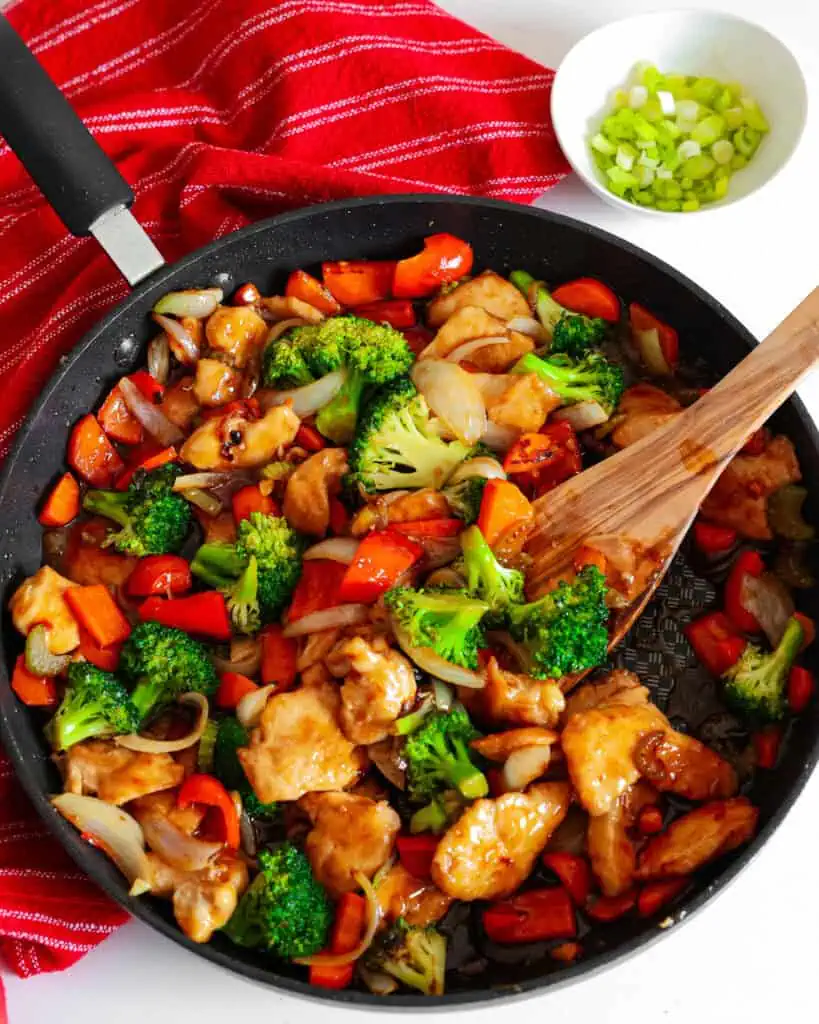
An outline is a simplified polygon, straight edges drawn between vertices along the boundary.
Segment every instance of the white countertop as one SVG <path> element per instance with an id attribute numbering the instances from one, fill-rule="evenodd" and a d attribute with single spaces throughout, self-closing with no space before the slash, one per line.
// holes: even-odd
<path id="1" fill-rule="evenodd" d="M 577 1022 L 648 1024 L 706 1024 L 729 1021 L 758 1024 L 787 1019 L 804 1023 L 817 1017 L 815 1006 L 819 904 L 815 859 L 819 843 L 819 776 L 815 776 L 780 829 L 738 880 L 699 915 L 644 952 L 578 985 L 494 1011 L 514 1015 L 523 1024 Z M 818 283 L 819 205 L 816 174 L 819 163 L 819 119 L 813 109 L 802 146 L 787 170 L 760 194 L 733 208 L 707 217 L 652 219 L 609 208 L 571 178 L 550 192 L 539 204 L 595 224 L 660 256 L 709 290 L 760 338 Z M 10 1024 L 85 1024 L 94 1019 L 126 1024 L 246 1021 L 316 1024 L 333 1012 L 329 1007 L 282 996 L 234 977 L 185 952 L 140 923 L 131 922 L 71 970 L 22 982 L 5 974 Z M 533 58 L 554 67 L 574 41 L 599 24 L 632 13 L 669 7 L 720 7 L 759 21 L 792 47 L 807 74 L 811 101 L 819 99 L 819 4 L 814 0 L 722 0 L 722 4 L 657 0 L 439 0 L 442 7 Z M 819 414 L 819 374 L 802 392 L 815 414 Z M 364 1011 L 337 1010 L 336 1019 L 366 1023 Z M 492 1011 L 471 1010 L 472 1018 L 485 1022 Z"/>

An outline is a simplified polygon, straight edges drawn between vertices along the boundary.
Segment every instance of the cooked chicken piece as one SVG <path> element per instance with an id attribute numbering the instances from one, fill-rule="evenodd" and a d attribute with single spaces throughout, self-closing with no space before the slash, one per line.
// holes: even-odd
<path id="1" fill-rule="evenodd" d="M 241 375 L 237 370 L 214 358 L 202 358 L 197 362 L 194 386 L 194 395 L 200 404 L 207 407 L 215 407 L 223 405 L 235 399 L 239 396 L 242 380 Z"/>
<path id="2" fill-rule="evenodd" d="M 536 859 L 567 812 L 571 800 L 568 783 L 552 782 L 536 784 L 523 793 L 509 793 L 494 799 L 480 799 L 474 802 L 440 840 L 432 862 L 431 875 L 436 885 L 451 896 L 465 900 L 502 898 L 513 893 L 529 875 Z"/>
<path id="3" fill-rule="evenodd" d="M 195 872 L 186 872 L 170 867 L 155 854 L 148 852 L 149 875 L 147 879 L 152 895 L 171 898 L 175 917 L 182 931 L 196 943 L 209 942 L 214 932 L 225 925 L 234 912 L 240 896 L 248 884 L 248 870 L 245 862 L 225 850 L 204 868 Z"/>
<path id="4" fill-rule="evenodd" d="M 431 881 L 418 879 L 411 875 L 399 862 L 394 865 L 379 884 L 376 890 L 377 898 L 383 917 L 389 922 L 402 917 L 408 924 L 423 927 L 435 923 L 445 915 L 454 901 L 452 897 L 440 891 Z"/>
<path id="5" fill-rule="evenodd" d="M 634 749 L 642 736 L 666 727 L 667 721 L 660 711 L 652 705 L 612 705 L 578 712 L 568 720 L 561 737 L 561 744 L 570 776 L 582 805 L 593 816 L 605 814 L 612 809 L 618 799 L 639 777 L 639 770 L 633 760 Z"/>
<path id="6" fill-rule="evenodd" d="M 549 413 L 561 405 L 561 400 L 539 376 L 528 374 L 510 374 L 502 378 L 507 384 L 498 395 L 485 394 L 486 407 L 489 420 L 499 425 L 509 427 L 522 432 L 538 432 L 545 422 Z"/>
<path id="7" fill-rule="evenodd" d="M 324 663 L 318 662 L 306 668 L 300 673 L 302 686 L 307 687 L 323 686 L 334 682 L 333 678 Z"/>
<path id="8" fill-rule="evenodd" d="M 118 553 L 110 547 L 103 547 L 113 527 L 112 522 L 99 516 L 77 522 L 70 528 L 65 552 L 59 564 L 60 571 L 74 583 L 83 586 L 102 584 L 109 587 L 118 587 L 128 578 L 137 562 L 136 558 Z"/>
<path id="9" fill-rule="evenodd" d="M 743 537 L 768 541 L 773 535 L 768 521 L 767 510 L 768 497 L 784 486 L 801 480 L 801 472 L 792 442 L 784 436 L 777 436 L 768 441 L 763 452 L 758 455 L 738 455 L 730 462 L 705 500 L 701 509 L 703 516 L 710 521 L 737 530 Z"/>
<path id="10" fill-rule="evenodd" d="M 294 318 L 299 318 L 310 323 L 319 323 L 325 318 L 323 313 L 308 303 L 295 297 L 275 296 L 261 299 L 261 306 L 270 319 L 276 321 Z"/>
<path id="11" fill-rule="evenodd" d="M 671 792 L 693 801 L 732 797 L 736 793 L 738 784 L 735 771 L 730 764 L 695 738 L 668 728 L 642 736 L 638 741 L 633 754 L 634 763 L 643 777 L 660 792 Z"/>
<path id="12" fill-rule="evenodd" d="M 321 537 L 327 532 L 330 518 L 330 498 L 338 494 L 343 476 L 347 473 L 348 467 L 345 448 L 327 448 L 312 455 L 295 470 L 287 482 L 283 504 L 283 513 L 291 526 L 303 533 Z"/>
<path id="13" fill-rule="evenodd" d="M 566 707 L 563 717 L 564 722 L 575 714 L 595 707 L 615 704 L 630 705 L 640 705 L 649 703 L 650 694 L 648 688 L 642 685 L 635 674 L 627 670 L 617 669 L 601 679 L 581 685 L 572 691 L 566 698 Z"/>
<path id="14" fill-rule="evenodd" d="M 401 819 L 386 800 L 375 801 L 362 796 L 336 792 L 322 793 L 312 792 L 301 798 L 299 805 L 309 816 L 314 826 L 305 839 L 305 850 L 315 876 L 333 898 L 357 889 L 356 873 L 360 872 L 370 879 L 384 865 L 391 855 L 395 839 L 401 827 Z"/>
<path id="15" fill-rule="evenodd" d="M 194 804 L 181 809 L 177 804 L 175 793 L 165 790 L 138 797 L 129 804 L 128 811 L 141 823 L 144 818 L 158 815 L 166 818 L 178 829 L 188 835 L 194 835 L 203 822 L 207 812 L 203 805 Z"/>
<path id="16" fill-rule="evenodd" d="M 635 849 L 627 833 L 627 819 L 621 797 L 606 814 L 589 818 L 586 837 L 587 849 L 593 871 L 605 896 L 617 896 L 624 892 L 632 885 L 636 863 Z"/>
<path id="17" fill-rule="evenodd" d="M 417 491 L 406 493 L 392 501 L 387 501 L 381 496 L 370 502 L 357 512 L 351 523 L 351 534 L 356 537 L 362 536 L 373 529 L 385 529 L 389 523 L 404 523 L 451 516 L 449 505 L 442 492 L 429 488 L 425 488 Z"/>
<path id="18" fill-rule="evenodd" d="M 550 747 L 559 740 L 559 734 L 553 730 L 536 727 L 523 727 L 489 735 L 473 740 L 470 746 L 490 761 L 503 762 L 516 751 L 533 747 Z"/>
<path id="19" fill-rule="evenodd" d="M 221 471 L 259 466 L 276 458 L 286 446 L 292 443 L 300 424 L 299 419 L 287 404 L 271 408 L 261 419 L 251 420 L 236 412 L 208 419 L 187 438 L 180 451 L 181 461 L 188 462 L 197 469 Z"/>
<path id="20" fill-rule="evenodd" d="M 236 523 L 231 510 L 225 510 L 214 516 L 209 515 L 202 510 L 194 506 L 192 511 L 203 531 L 205 543 L 220 543 L 233 544 L 236 540 Z"/>
<path id="21" fill-rule="evenodd" d="M 65 578 L 48 566 L 42 566 L 34 575 L 26 579 L 16 590 L 9 603 L 13 624 L 18 631 L 26 636 L 35 625 L 44 624 L 48 627 L 47 645 L 51 653 L 57 655 L 68 653 L 78 647 L 80 642 L 78 626 L 64 598 L 65 592 L 77 585 L 70 580 Z"/>
<path id="22" fill-rule="evenodd" d="M 227 357 L 231 365 L 239 369 L 244 368 L 260 346 L 267 332 L 267 325 L 258 313 L 246 306 L 220 306 L 207 320 L 205 332 L 209 347 Z"/>
<path id="23" fill-rule="evenodd" d="M 186 376 L 167 388 L 159 408 L 168 419 L 182 430 L 187 431 L 196 417 L 200 408 L 194 390 L 194 378 Z"/>
<path id="24" fill-rule="evenodd" d="M 489 269 L 476 277 L 459 285 L 445 295 L 430 301 L 427 310 L 427 321 L 430 327 L 438 327 L 451 317 L 455 312 L 465 306 L 474 306 L 482 308 L 505 322 L 519 316 L 528 317 L 532 315 L 528 302 L 518 289 L 504 278 Z"/>
<path id="25" fill-rule="evenodd" d="M 509 340 L 502 344 L 482 347 L 471 353 L 468 361 L 478 369 L 490 373 L 504 372 L 522 356 L 534 349 L 534 340 L 523 333 L 508 330 L 505 322 L 476 306 L 462 306 L 441 326 L 432 342 L 423 350 L 419 358 L 445 358 L 463 343 L 476 339 L 503 337 Z"/>
<path id="26" fill-rule="evenodd" d="M 699 807 L 673 822 L 666 831 L 649 840 L 639 855 L 636 877 L 641 880 L 688 875 L 710 860 L 737 847 L 751 838 L 756 828 L 759 812 L 744 796 L 723 801 L 713 801 Z"/>
<path id="27" fill-rule="evenodd" d="M 657 790 L 648 782 L 644 779 L 639 779 L 634 785 L 629 788 L 620 800 L 624 813 L 624 819 L 627 827 L 632 827 L 637 823 L 640 813 L 645 807 L 657 804 L 659 797 Z"/>
<path id="28" fill-rule="evenodd" d="M 659 388 L 649 384 L 642 383 L 633 386 L 625 391 L 617 408 L 616 417 L 618 424 L 611 436 L 613 444 L 619 448 L 625 448 L 640 440 L 678 415 L 682 408 L 677 400 Z"/>
<path id="29" fill-rule="evenodd" d="M 340 717 L 342 730 L 352 742 L 362 744 L 376 743 L 390 735 L 393 723 L 415 699 L 416 689 L 415 674 L 410 662 L 396 650 L 377 651 L 360 636 L 344 641 L 338 648 L 339 655 L 349 658 L 351 667 L 341 688 L 342 707 Z"/>
<path id="30" fill-rule="evenodd" d="M 170 754 L 137 753 L 103 740 L 88 740 L 71 747 L 64 758 L 65 792 L 94 795 L 109 803 L 121 805 L 137 798 L 180 785 L 184 775 L 183 765 L 175 763 Z"/>
<path id="31" fill-rule="evenodd" d="M 559 685 L 551 680 L 536 680 L 528 676 L 503 670 L 492 657 L 487 665 L 487 683 L 483 689 L 475 693 L 474 698 L 482 716 L 491 722 L 551 728 L 555 726 L 565 706 L 565 699 Z"/>
<path id="32" fill-rule="evenodd" d="M 335 683 L 321 686 L 313 686 L 271 696 L 263 711 L 259 727 L 252 731 L 249 747 L 238 751 L 239 758 L 258 798 L 264 803 L 297 799 L 307 792 L 341 790 L 355 781 L 366 765 L 366 755 L 346 738 L 339 727 L 338 720 L 341 704 L 341 696 Z"/>

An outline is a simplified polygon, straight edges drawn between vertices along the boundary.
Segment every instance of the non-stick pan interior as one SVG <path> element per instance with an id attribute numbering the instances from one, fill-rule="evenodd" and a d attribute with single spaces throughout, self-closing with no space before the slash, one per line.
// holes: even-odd
<path id="1" fill-rule="evenodd" d="M 3 600 L 0 712 L 6 746 L 15 760 L 24 786 L 74 858 L 126 908 L 181 944 L 254 979 L 314 997 L 376 1005 L 382 1009 L 411 1005 L 421 1008 L 482 1000 L 544 988 L 603 965 L 661 933 L 657 923 L 634 919 L 600 927 L 584 937 L 586 959 L 568 968 L 553 962 L 540 947 L 483 950 L 464 907 L 452 921 L 451 963 L 463 969 L 450 972 L 447 995 L 437 1000 L 403 995 L 383 1000 L 358 992 L 325 993 L 304 984 L 299 970 L 238 948 L 217 936 L 208 946 L 197 947 L 178 931 L 168 903 L 144 897 L 131 900 L 121 877 L 104 856 L 88 846 L 47 804 L 47 794 L 59 786 L 40 733 L 41 722 L 16 701 L 7 684 L 8 673 L 21 646 L 4 608 L 15 583 L 39 568 L 41 533 L 34 511 L 49 483 L 62 471 L 68 429 L 79 415 L 98 406 L 114 379 L 143 360 L 144 345 L 152 334 L 147 314 L 155 300 L 169 289 L 218 284 L 228 292 L 246 281 L 256 282 L 263 294 L 280 293 L 288 271 L 315 266 L 325 259 L 402 257 L 418 250 L 423 237 L 443 230 L 467 239 L 474 247 L 477 267 L 506 272 L 522 267 L 553 283 L 587 274 L 604 280 L 626 301 L 640 301 L 679 329 L 683 361 L 696 367 L 701 383 L 713 382 L 746 354 L 754 340 L 729 314 L 694 285 L 655 259 L 604 233 L 550 213 L 488 201 L 429 197 L 391 197 L 323 206 L 283 216 L 234 234 L 153 277 L 90 333 L 52 379 L 23 430 L 0 485 L 0 584 Z M 744 741 L 717 703 L 713 681 L 698 667 L 680 629 L 692 616 L 714 601 L 713 580 L 704 576 L 685 545 L 664 584 L 614 660 L 636 671 L 675 723 L 719 745 Z M 703 875 L 668 916 L 673 923 L 698 906 L 748 859 L 790 806 L 815 762 L 819 714 L 815 705 L 793 728 L 779 766 L 754 782 L 751 795 L 761 808 L 762 831 L 750 848 L 721 860 Z M 800 404 L 792 402 L 777 416 L 777 425 L 795 441 L 808 489 L 819 476 L 819 437 Z M 812 593 L 804 610 L 815 616 L 819 611 Z M 812 494 L 813 513 L 819 512 L 817 494 Z"/>

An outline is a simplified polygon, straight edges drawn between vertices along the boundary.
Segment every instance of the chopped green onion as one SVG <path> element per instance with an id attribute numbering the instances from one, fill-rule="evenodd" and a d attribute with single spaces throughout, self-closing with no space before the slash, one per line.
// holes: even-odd
<path id="1" fill-rule="evenodd" d="M 724 119 L 717 114 L 706 117 L 696 125 L 691 134 L 692 140 L 697 142 L 701 146 L 708 146 L 719 140 L 723 134 L 725 129 L 725 124 Z"/>
<path id="2" fill-rule="evenodd" d="M 758 147 L 761 137 L 759 132 L 749 127 L 744 127 L 735 132 L 733 138 L 733 143 L 737 150 L 743 155 L 747 157 L 751 157 Z"/>
<path id="3" fill-rule="evenodd" d="M 617 152 L 617 147 L 599 131 L 591 140 L 592 148 L 598 152 L 607 155 L 613 155 Z"/>
<path id="4" fill-rule="evenodd" d="M 677 152 L 681 160 L 686 160 L 692 157 L 700 156 L 701 152 L 701 147 L 699 142 L 693 139 L 688 139 L 677 146 Z"/>
<path id="5" fill-rule="evenodd" d="M 676 111 L 677 117 L 687 121 L 695 122 L 698 118 L 700 108 L 698 103 L 694 100 L 680 100 L 676 105 Z"/>
<path id="6" fill-rule="evenodd" d="M 644 106 L 648 99 L 648 91 L 643 85 L 637 85 L 632 87 L 629 93 L 629 106 L 633 109 L 638 109 Z"/>
<path id="7" fill-rule="evenodd" d="M 734 147 L 732 143 L 725 139 L 718 139 L 711 147 L 711 155 L 718 165 L 725 165 L 729 164 L 734 154 Z M 717 168 L 719 170 L 725 168 Z"/>

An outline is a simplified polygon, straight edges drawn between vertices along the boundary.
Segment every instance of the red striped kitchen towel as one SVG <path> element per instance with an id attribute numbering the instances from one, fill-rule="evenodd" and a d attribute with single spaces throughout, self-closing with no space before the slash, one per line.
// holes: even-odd
<path id="1" fill-rule="evenodd" d="M 9 17 L 135 189 L 135 213 L 169 260 L 271 213 L 325 200 L 365 194 L 418 191 L 480 195 L 529 202 L 568 172 L 548 119 L 552 73 L 456 20 L 427 0 L 164 0 L 52 0 L 20 0 L 6 8 Z M 70 238 L 4 145 L 0 144 L 0 455 L 5 455 L 25 412 L 60 358 L 127 289 L 93 240 Z M 125 918 L 69 865 L 15 790 L 8 761 L 0 761 L 0 950 L 16 973 L 26 975 L 67 967 Z"/>

